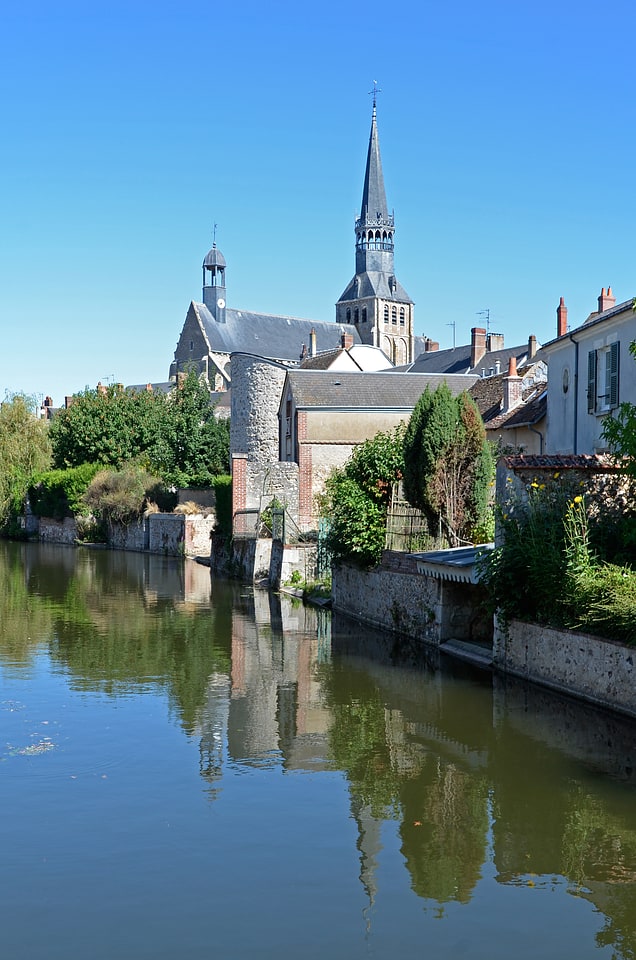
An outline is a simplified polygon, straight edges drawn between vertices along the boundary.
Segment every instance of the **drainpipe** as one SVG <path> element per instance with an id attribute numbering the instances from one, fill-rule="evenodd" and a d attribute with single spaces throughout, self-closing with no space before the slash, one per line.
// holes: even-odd
<path id="1" fill-rule="evenodd" d="M 579 363 L 579 341 L 575 340 L 572 333 L 568 333 L 569 340 L 575 345 L 574 385 L 574 405 L 573 428 L 573 454 L 577 454 L 578 438 L 578 385 Z"/>
<path id="2" fill-rule="evenodd" d="M 543 434 L 538 430 L 528 424 L 527 427 L 529 431 L 537 435 L 540 439 L 540 443 L 539 456 L 543 455 L 543 449 L 544 441 Z"/>

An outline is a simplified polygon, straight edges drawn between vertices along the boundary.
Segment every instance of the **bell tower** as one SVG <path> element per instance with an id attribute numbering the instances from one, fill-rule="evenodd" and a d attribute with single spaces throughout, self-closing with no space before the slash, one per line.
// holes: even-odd
<path id="1" fill-rule="evenodd" d="M 355 275 L 336 304 L 336 322 L 355 325 L 363 342 L 380 347 L 394 364 L 400 365 L 414 360 L 413 313 L 414 304 L 395 276 L 394 263 L 394 214 L 388 212 L 377 128 L 377 96 L 379 92 L 374 81 L 372 117 L 360 215 L 355 221 Z"/>
<path id="2" fill-rule="evenodd" d="M 226 323 L 226 293 L 225 278 L 226 260 L 214 241 L 212 249 L 207 254 L 203 262 L 203 302 L 214 317 L 217 323 Z"/>

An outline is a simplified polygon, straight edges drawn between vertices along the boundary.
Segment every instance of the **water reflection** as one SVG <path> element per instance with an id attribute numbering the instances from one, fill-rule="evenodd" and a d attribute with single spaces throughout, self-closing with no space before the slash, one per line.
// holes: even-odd
<path id="1" fill-rule="evenodd" d="M 217 804 L 226 779 L 249 770 L 275 769 L 285 773 L 343 771 L 348 787 L 360 879 L 371 915 L 382 890 L 383 825 L 394 822 L 403 866 L 414 894 L 441 915 L 448 904 L 469 904 L 485 884 L 532 889 L 564 888 L 602 913 L 605 925 L 595 943 L 626 959 L 636 957 L 636 898 L 635 723 L 513 681 L 506 681 L 445 660 L 321 611 L 232 584 L 212 583 L 207 567 L 141 555 L 51 547 L 0 545 L 0 669 L 5 676 L 29 676 L 37 657 L 45 654 L 72 689 L 119 697 L 152 688 L 164 692 L 183 732 L 198 743 L 199 771 L 212 805 Z"/>

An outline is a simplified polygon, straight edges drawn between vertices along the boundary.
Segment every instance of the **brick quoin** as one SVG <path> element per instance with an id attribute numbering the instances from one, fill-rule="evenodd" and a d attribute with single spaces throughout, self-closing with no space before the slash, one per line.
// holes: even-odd
<path id="1" fill-rule="evenodd" d="M 298 450 L 299 468 L 299 519 L 301 526 L 310 524 L 312 520 L 312 452 L 310 447 L 305 445 L 300 445 Z"/>
<path id="2" fill-rule="evenodd" d="M 247 455 L 236 455 L 232 457 L 232 512 L 233 516 L 238 510 L 242 510 L 246 508 L 247 465 Z"/>

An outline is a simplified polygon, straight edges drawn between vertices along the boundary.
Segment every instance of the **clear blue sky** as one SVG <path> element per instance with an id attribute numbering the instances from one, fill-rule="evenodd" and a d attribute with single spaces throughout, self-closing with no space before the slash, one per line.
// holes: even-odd
<path id="1" fill-rule="evenodd" d="M 459 345 L 488 308 L 493 332 L 504 332 L 507 345 L 524 342 L 532 332 L 543 342 L 555 336 L 557 300 L 565 296 L 571 325 L 578 325 L 594 307 L 601 287 L 611 285 L 619 301 L 636 295 L 634 61 L 636 10 L 629 0 L 533 0 L 338 2 L 209 2 L 37 0 L 5 6 L 0 24 L 1 146 L 0 153 L 0 315 L 2 322 L 0 389 L 52 395 L 56 405 L 67 394 L 111 378 L 126 383 L 165 380 L 189 302 L 201 297 L 201 264 L 217 222 L 217 241 L 227 260 L 228 303 L 235 307 L 332 321 L 335 302 L 354 273 L 353 220 L 359 209 L 371 112 L 370 89 L 377 78 L 379 131 L 388 201 L 396 215 L 396 273 L 415 303 L 416 331 L 451 347 L 453 322 Z"/>

